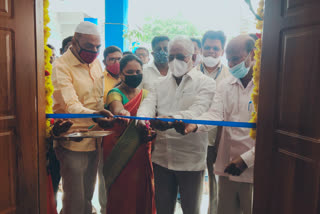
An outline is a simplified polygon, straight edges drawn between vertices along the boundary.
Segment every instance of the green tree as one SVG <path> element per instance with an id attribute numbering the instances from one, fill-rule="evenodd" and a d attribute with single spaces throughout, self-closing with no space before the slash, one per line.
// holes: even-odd
<path id="1" fill-rule="evenodd" d="M 135 29 L 129 29 L 125 32 L 124 37 L 131 44 L 134 42 L 146 43 L 150 44 L 154 36 L 165 35 L 170 38 L 174 38 L 175 36 L 182 35 L 190 37 L 196 37 L 200 38 L 201 34 L 197 28 L 190 22 L 182 19 L 181 17 L 166 19 L 147 17 L 149 18 L 145 18 L 146 22 L 141 28 Z"/>

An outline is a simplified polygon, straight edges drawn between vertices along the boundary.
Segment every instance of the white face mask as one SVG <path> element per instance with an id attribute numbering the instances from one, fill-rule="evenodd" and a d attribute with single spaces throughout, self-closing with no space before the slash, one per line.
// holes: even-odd
<path id="1" fill-rule="evenodd" d="M 175 77 L 180 77 L 187 73 L 189 71 L 189 67 L 188 63 L 185 62 L 180 60 L 174 59 L 173 61 L 169 62 L 169 67 L 172 73 Z"/>
<path id="2" fill-rule="evenodd" d="M 215 58 L 211 56 L 205 57 L 203 55 L 203 60 L 204 64 L 208 67 L 213 67 L 217 65 L 220 61 L 221 60 L 221 56 L 220 56 L 217 58 Z"/>

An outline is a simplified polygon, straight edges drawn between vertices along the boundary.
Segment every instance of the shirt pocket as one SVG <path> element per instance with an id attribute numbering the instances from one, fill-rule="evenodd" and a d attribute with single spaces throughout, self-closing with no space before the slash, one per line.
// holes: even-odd
<path id="1" fill-rule="evenodd" d="M 185 110 L 187 109 L 194 103 L 196 96 L 193 92 L 183 92 L 181 98 L 180 97 L 181 110 Z"/>
<path id="2" fill-rule="evenodd" d="M 227 91 L 222 99 L 226 100 L 225 101 L 224 106 L 224 112 L 226 117 L 230 117 L 228 118 L 224 118 L 227 120 L 232 120 L 234 115 L 237 115 L 238 117 L 239 111 L 239 97 L 236 95 Z"/>

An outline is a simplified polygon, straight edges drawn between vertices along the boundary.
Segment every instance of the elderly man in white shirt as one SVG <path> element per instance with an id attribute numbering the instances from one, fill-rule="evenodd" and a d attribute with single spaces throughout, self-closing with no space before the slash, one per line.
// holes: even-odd
<path id="1" fill-rule="evenodd" d="M 253 168 L 255 153 L 255 141 L 249 135 L 250 129 L 246 128 L 224 127 L 222 130 L 220 126 L 218 133 L 221 133 L 221 138 L 217 140 L 219 144 L 217 159 L 215 165 L 215 173 L 219 175 L 218 194 L 218 214 L 241 214 L 239 213 L 252 214 L 253 175 Z M 221 120 L 239 122 L 246 122 L 250 120 L 253 107 L 251 100 L 251 94 L 254 87 L 252 79 L 253 67 L 255 63 L 254 58 L 254 40 L 247 35 L 241 35 L 231 40 L 226 50 L 229 69 L 232 76 L 227 78 L 217 87 L 217 91 L 212 105 L 208 111 L 196 119 L 211 120 Z M 208 131 L 211 127 L 192 124 L 188 124 L 183 133 L 189 133 L 198 129 L 199 132 L 204 131 Z"/>
<path id="2" fill-rule="evenodd" d="M 155 81 L 156 81 L 167 76 L 169 68 L 168 65 L 168 48 L 169 38 L 166 36 L 155 36 L 151 42 L 152 46 L 152 50 L 151 54 L 152 54 L 154 59 L 152 63 L 143 66 L 143 78 L 141 83 L 138 88 L 142 89 L 142 88 L 147 90 L 150 91 L 154 86 Z"/>
<path id="3" fill-rule="evenodd" d="M 154 165 L 155 185 L 155 193 L 157 214 L 174 214 L 178 188 L 181 196 L 181 205 L 184 214 L 198 214 L 200 208 L 203 180 L 204 171 L 206 167 L 206 157 L 208 142 L 207 133 L 193 133 L 187 136 L 182 136 L 172 129 L 175 123 L 162 122 L 158 120 L 151 120 L 151 126 L 157 130 L 157 137 L 155 143 L 155 148 L 152 154 L 152 160 Z M 215 92 L 216 86 L 215 81 L 196 71 L 191 71 L 193 66 L 191 57 L 194 50 L 193 45 L 190 39 L 183 37 L 178 37 L 169 42 L 169 69 L 171 73 L 165 78 L 155 83 L 154 89 L 141 104 L 137 114 L 138 116 L 153 117 L 157 116 L 166 118 L 189 119 L 197 117 L 206 112 L 209 108 Z M 144 122 L 139 120 L 139 124 L 143 126 Z"/>

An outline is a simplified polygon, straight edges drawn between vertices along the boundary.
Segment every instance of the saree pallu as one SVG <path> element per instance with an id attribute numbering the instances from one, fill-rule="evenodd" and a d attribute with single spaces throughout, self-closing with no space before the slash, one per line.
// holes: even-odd
<path id="1" fill-rule="evenodd" d="M 103 172 L 105 180 L 106 189 L 108 193 L 107 202 L 107 214 L 155 214 L 156 212 L 154 196 L 154 181 L 152 164 L 151 159 L 151 150 L 152 142 L 143 143 L 139 136 L 139 132 L 135 125 L 135 121 L 131 121 L 129 125 L 124 125 L 116 124 L 112 130 L 114 133 L 104 138 L 103 143 L 104 165 Z M 143 90 L 134 98 L 124 105 L 125 109 L 130 112 L 130 115 L 136 115 L 139 106 L 143 98 Z"/>
<path id="2" fill-rule="evenodd" d="M 54 197 L 54 193 L 52 183 L 51 175 L 49 173 L 47 176 L 47 214 L 57 214 L 56 206 L 56 202 Z"/>

